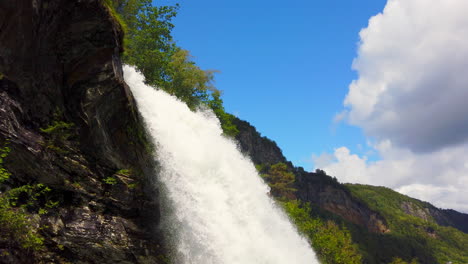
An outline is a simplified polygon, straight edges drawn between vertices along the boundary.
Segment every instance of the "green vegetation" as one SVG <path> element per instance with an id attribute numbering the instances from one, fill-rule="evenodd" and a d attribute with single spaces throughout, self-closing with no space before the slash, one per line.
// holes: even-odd
<path id="1" fill-rule="evenodd" d="M 54 141 L 59 140 L 63 141 L 68 139 L 71 135 L 69 130 L 73 127 L 74 127 L 74 123 L 68 123 L 61 121 L 53 121 L 51 125 L 46 128 L 40 128 L 40 131 L 47 134 L 51 135 Z"/>
<path id="2" fill-rule="evenodd" d="M 296 198 L 295 195 L 296 190 L 293 186 L 295 181 L 295 177 L 293 173 L 289 169 L 286 164 L 282 163 L 278 163 L 267 167 L 262 170 L 266 169 L 266 173 L 261 174 L 262 177 L 271 188 L 270 194 L 280 200 L 293 200 Z"/>
<path id="3" fill-rule="evenodd" d="M 27 185 L 23 185 L 19 187 L 9 190 L 5 196 L 5 198 L 10 205 L 15 206 L 20 206 L 26 209 L 33 209 L 34 207 L 38 207 L 38 198 L 45 198 L 46 200 L 45 204 L 50 206 L 56 203 L 49 200 L 47 194 L 52 190 L 43 184 Z"/>
<path id="4" fill-rule="evenodd" d="M 54 113 L 54 119 L 48 127 L 44 128 L 40 128 L 41 132 L 46 134 L 47 136 L 46 142 L 44 142 L 46 147 L 59 153 L 67 153 L 68 151 L 62 148 L 65 146 L 65 142 L 71 138 L 75 134 L 74 129 L 75 125 L 72 123 L 68 123 L 60 120 L 62 115 L 59 113 Z"/>
<path id="5" fill-rule="evenodd" d="M 167 86 L 170 78 L 169 69 L 169 64 L 172 60 L 172 56 L 176 53 L 177 48 L 173 40 L 171 33 L 174 26 L 171 21 L 177 15 L 178 6 L 153 6 L 152 0 L 112 0 L 113 6 L 116 11 L 121 17 L 127 26 L 125 37 L 125 46 L 124 59 L 125 63 L 136 66 L 145 76 L 148 83 L 162 88 Z"/>
<path id="6" fill-rule="evenodd" d="M 174 41 L 171 32 L 174 27 L 172 20 L 177 14 L 179 6 L 153 6 L 152 0 L 105 0 L 111 11 L 117 13 L 114 17 L 125 27 L 124 50 L 123 58 L 125 63 L 137 67 L 145 77 L 147 83 L 163 90 L 177 97 L 184 102 L 193 110 L 202 104 L 211 108 L 220 120 L 225 135 L 234 136 L 239 132 L 232 122 L 233 116 L 225 112 L 220 91 L 213 86 L 215 70 L 203 70 L 197 66 L 189 52 L 177 46 Z"/>
<path id="7" fill-rule="evenodd" d="M 118 183 L 118 181 L 115 177 L 111 176 L 110 176 L 103 179 L 103 182 L 109 185 L 114 185 Z M 130 169 L 121 169 L 117 171 L 116 171 L 114 175 L 116 175 L 131 176 L 132 172 Z"/>
<path id="8" fill-rule="evenodd" d="M 125 21 L 119 13 L 118 14 L 114 7 L 113 2 L 112 0 L 104 0 L 104 3 L 108 9 L 113 18 L 120 24 L 124 33 L 128 32 L 128 27 Z M 125 41 L 124 44 L 125 46 Z"/>
<path id="9" fill-rule="evenodd" d="M 111 185 L 114 185 L 118 183 L 117 180 L 118 179 L 114 179 L 116 178 L 109 176 L 111 177 L 107 177 L 103 179 L 104 183 Z"/>
<path id="10" fill-rule="evenodd" d="M 132 170 L 130 169 L 121 169 L 117 171 L 116 171 L 113 176 L 109 176 L 102 179 L 103 182 L 109 185 L 114 185 L 118 183 L 119 183 L 119 181 L 115 176 L 121 175 L 119 176 L 124 176 L 128 177 L 132 175 Z M 126 181 L 123 181 L 130 189 L 134 188 L 138 185 L 135 183 L 128 184 Z"/>
<path id="11" fill-rule="evenodd" d="M 4 195 L 0 195 L 0 241 L 7 243 L 11 246 L 18 245 L 25 249 L 35 250 L 34 251 L 42 249 L 44 238 L 36 232 L 32 220 L 28 216 L 24 208 L 13 208 L 4 197 Z"/>
<path id="12" fill-rule="evenodd" d="M 402 259 L 397 257 L 398 258 L 396 258 L 389 264 L 418 264 L 418 261 L 415 259 L 411 260 L 411 262 L 407 262 Z"/>
<path id="13" fill-rule="evenodd" d="M 398 193 L 388 188 L 354 184 L 346 185 L 354 196 L 362 201 L 366 204 L 373 210 L 378 211 L 387 221 L 390 232 L 379 236 L 362 233 L 355 236 L 361 247 L 370 254 L 375 254 L 368 257 L 372 259 L 384 259 L 387 263 L 393 260 L 393 263 L 406 263 L 402 260 L 413 263 L 417 260 L 423 263 L 445 263 L 450 261 L 454 264 L 461 263 L 468 263 L 468 253 L 467 249 L 468 241 L 468 235 L 452 227 L 445 227 L 437 225 L 425 208 L 429 208 L 430 204 L 420 201 Z M 378 253 L 376 248 L 385 248 L 385 252 Z M 409 214 L 404 209 L 413 211 Z"/>
<path id="14" fill-rule="evenodd" d="M 130 183 L 126 186 L 130 189 L 134 189 L 138 187 L 138 183 Z"/>
<path id="15" fill-rule="evenodd" d="M 116 173 L 116 174 L 120 174 L 126 176 L 130 176 L 132 173 L 130 169 L 121 169 L 122 170 L 118 170 Z"/>
<path id="16" fill-rule="evenodd" d="M 219 90 L 215 90 L 211 95 L 212 99 L 208 101 L 208 105 L 214 112 L 217 116 L 221 123 L 221 126 L 223 130 L 225 135 L 232 137 L 235 137 L 239 132 L 238 128 L 236 126 L 233 122 L 233 121 L 235 117 L 234 116 L 230 114 L 225 112 L 222 99 L 221 98 L 221 93 Z"/>
<path id="17" fill-rule="evenodd" d="M 43 185 L 39 185 L 33 186 L 29 185 L 25 185 L 20 187 L 11 189 L 5 192 L 0 193 L 0 241 L 10 246 L 19 246 L 27 250 L 37 251 L 42 249 L 44 238 L 39 234 L 35 230 L 33 221 L 29 217 L 25 210 L 36 205 L 35 202 L 42 196 L 50 190 Z M 10 151 L 8 147 L 4 146 L 3 148 L 0 148 L 0 185 L 12 175 L 3 167 L 4 160 Z"/>
<path id="18" fill-rule="evenodd" d="M 257 164 L 256 167 L 262 177 L 271 189 L 270 194 L 280 202 L 286 212 L 296 225 L 299 231 L 311 241 L 311 243 L 322 263 L 339 264 L 353 264 L 361 263 L 362 257 L 357 245 L 353 243 L 350 232 L 342 225 L 338 225 L 330 220 L 324 220 L 317 214 L 312 211 L 310 204 L 306 203 L 302 203 L 296 200 L 295 176 L 286 163 L 278 163 L 273 165 Z"/>
<path id="19" fill-rule="evenodd" d="M 4 160 L 8 155 L 11 150 L 8 146 L 3 146 L 5 147 L 0 148 L 0 184 L 9 179 L 11 175 L 3 166 Z"/>
<path id="20" fill-rule="evenodd" d="M 357 247 L 352 241 L 350 233 L 345 227 L 341 227 L 330 221 L 323 221 L 318 218 L 311 217 L 311 210 L 308 204 L 301 204 L 297 201 L 282 202 L 283 207 L 301 232 L 305 235 L 312 241 L 312 245 L 319 257 L 322 263 L 351 264 L 357 264 L 362 263 L 362 257 Z"/>
<path id="21" fill-rule="evenodd" d="M 202 70 L 193 62 L 189 52 L 183 49 L 177 48 L 171 57 L 166 69 L 167 75 L 166 81 L 158 85 L 169 93 L 176 96 L 183 101 L 186 102 L 189 107 L 193 109 L 203 102 L 205 103 L 209 101 L 211 93 L 217 91 L 213 85 L 214 73 L 216 71 Z"/>

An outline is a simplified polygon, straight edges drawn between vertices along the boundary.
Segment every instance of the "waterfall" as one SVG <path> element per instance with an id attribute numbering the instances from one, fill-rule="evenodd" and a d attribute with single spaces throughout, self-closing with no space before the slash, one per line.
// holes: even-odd
<path id="1" fill-rule="evenodd" d="M 169 94 L 144 84 L 144 77 L 132 67 L 124 66 L 124 77 L 134 96 L 148 132 L 156 148 L 155 159 L 161 168 L 157 179 L 163 189 L 162 193 L 169 209 L 163 212 L 162 223 L 170 234 L 175 251 L 175 263 L 214 264 L 307 264 L 318 263 L 314 253 L 306 240 L 300 236 L 285 214 L 267 194 L 269 189 L 259 176 L 252 162 L 239 151 L 234 141 L 223 136 L 219 121 L 211 111 L 203 110 L 192 112 L 185 104 Z"/>

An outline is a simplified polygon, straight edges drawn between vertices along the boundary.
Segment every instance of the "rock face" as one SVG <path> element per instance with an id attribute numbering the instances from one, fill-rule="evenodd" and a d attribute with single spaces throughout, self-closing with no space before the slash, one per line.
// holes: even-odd
<path id="1" fill-rule="evenodd" d="M 262 137 L 258 131 L 249 123 L 245 121 L 235 118 L 233 122 L 237 127 L 239 129 L 239 133 L 236 137 L 236 139 L 239 143 L 240 148 L 242 152 L 250 156 L 252 160 L 255 164 L 266 164 L 270 165 L 282 162 L 286 163 L 286 159 L 283 155 L 281 149 L 277 146 L 275 142 L 271 140 L 266 137 Z"/>
<path id="2" fill-rule="evenodd" d="M 314 173 L 305 172 L 300 169 L 296 169 L 296 187 L 298 191 L 297 195 L 300 200 L 310 202 L 317 205 L 321 208 L 326 210 L 345 219 L 354 224 L 367 228 L 370 232 L 379 233 L 385 233 L 390 231 L 387 227 L 385 219 L 380 214 L 369 209 L 367 205 L 354 198 L 344 186 L 340 184 L 334 179 L 327 175 L 322 171 L 318 171 Z"/>
<path id="3" fill-rule="evenodd" d="M 151 147 L 146 141 L 143 127 L 130 92 L 123 80 L 120 56 L 123 35 L 122 30 L 101 0 L 87 0 L 73 1 L 17 0 L 13 1 L 0 1 L 0 72 L 4 77 L 0 81 L 0 147 L 7 143 L 12 150 L 3 165 L 13 174 L 1 187 L 3 191 L 26 184 L 42 183 L 50 187 L 52 196 L 60 204 L 45 214 L 30 213 L 32 218 L 38 219 L 45 242 L 45 249 L 39 252 L 26 252 L 0 237 L 0 251 L 8 253 L 8 257 L 0 258 L 0 263 L 34 263 L 43 262 L 100 263 L 159 263 L 163 253 L 160 244 L 161 236 L 155 231 L 159 218 L 159 207 L 157 203 L 157 190 L 149 177 L 153 172 L 152 160 L 147 151 Z"/>
<path id="4" fill-rule="evenodd" d="M 405 213 L 419 218 L 426 221 L 433 221 L 442 226 L 450 226 L 456 228 L 464 233 L 468 233 L 468 215 L 453 210 L 439 209 L 428 203 L 424 202 L 417 204 L 407 201 L 401 203 L 401 208 Z"/>

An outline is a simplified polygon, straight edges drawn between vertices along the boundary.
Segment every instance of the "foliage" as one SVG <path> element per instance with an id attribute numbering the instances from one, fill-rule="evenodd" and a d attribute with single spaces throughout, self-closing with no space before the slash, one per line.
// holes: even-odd
<path id="1" fill-rule="evenodd" d="M 117 180 L 113 177 L 109 176 L 111 177 L 107 177 L 103 179 L 104 183 L 111 185 L 113 185 L 117 184 Z"/>
<path id="2" fill-rule="evenodd" d="M 412 259 L 411 262 L 407 262 L 402 259 L 398 257 L 396 258 L 390 263 L 388 264 L 418 264 L 418 261 L 416 259 Z"/>
<path id="3" fill-rule="evenodd" d="M 391 232 L 380 236 L 374 236 L 370 234 L 361 233 L 355 237 L 366 251 L 380 255 L 373 257 L 387 262 L 404 260 L 413 262 L 416 257 L 421 263 L 445 263 L 451 261 L 454 263 L 468 263 L 468 251 L 465 249 L 468 244 L 468 235 L 454 228 L 439 226 L 432 218 L 426 209 L 432 206 L 428 203 L 420 201 L 398 193 L 388 188 L 354 184 L 347 185 L 353 196 L 359 199 L 369 206 L 372 210 L 377 211 L 386 219 Z M 408 214 L 403 209 L 403 204 L 410 206 L 413 210 L 425 213 L 423 218 Z M 378 248 L 386 248 L 385 252 L 378 252 Z"/>
<path id="4" fill-rule="evenodd" d="M 189 52 L 176 45 L 171 34 L 173 28 L 172 19 L 176 16 L 179 6 L 153 6 L 151 0 L 112 0 L 112 6 L 122 19 L 126 25 L 124 62 L 137 67 L 145 77 L 147 83 L 160 88 L 177 97 L 188 105 L 192 110 L 203 104 L 211 108 L 219 119 L 225 135 L 233 137 L 238 134 L 238 130 L 232 121 L 234 117 L 225 112 L 221 98 L 221 92 L 214 87 L 213 83 L 215 70 L 203 70 L 197 66 Z"/>
<path id="5" fill-rule="evenodd" d="M 171 33 L 174 26 L 171 21 L 177 13 L 178 5 L 174 6 L 153 6 L 151 0 L 112 0 L 113 7 L 120 15 L 127 26 L 125 37 L 125 48 L 124 59 L 125 63 L 136 66 L 144 75 L 148 83 L 161 87 L 166 87 L 169 77 L 167 71 L 173 55 L 176 53 L 176 46 L 173 40 Z"/>
<path id="6" fill-rule="evenodd" d="M 295 176 L 286 163 L 278 163 L 273 165 L 257 164 L 256 168 L 264 179 L 271 189 L 270 194 L 278 200 L 279 200 L 286 212 L 293 221 L 297 227 L 312 243 L 312 245 L 323 263 L 337 264 L 346 263 L 348 264 L 361 263 L 362 258 L 357 245 L 353 243 L 350 232 L 344 226 L 340 226 L 329 220 L 322 220 L 317 214 L 313 215 L 309 203 L 301 203 L 297 200 L 295 194 L 297 190 L 294 188 L 295 180 Z"/>
<path id="7" fill-rule="evenodd" d="M 211 108 L 218 118 L 220 120 L 221 126 L 223 130 L 225 135 L 232 137 L 235 137 L 239 132 L 239 130 L 233 122 L 235 117 L 232 115 L 228 113 L 226 113 L 224 108 L 222 99 L 221 98 L 221 92 L 218 90 L 214 90 L 212 94 L 211 93 L 211 98 L 208 102 L 208 106 Z"/>
<path id="8" fill-rule="evenodd" d="M 73 123 L 69 123 L 62 121 L 56 121 L 56 120 L 52 122 L 52 124 L 45 128 L 40 128 L 40 131 L 44 133 L 48 134 L 52 136 L 54 140 L 59 140 L 63 141 L 68 139 L 71 136 L 70 131 L 70 129 L 75 126 L 74 125 Z"/>
<path id="9" fill-rule="evenodd" d="M 47 194 L 52 190 L 43 184 L 27 185 L 23 185 L 19 187 L 9 190 L 5 196 L 6 201 L 13 206 L 20 206 L 26 209 L 30 209 L 38 206 L 38 199 L 44 198 L 45 203 L 48 207 L 52 207 L 55 202 L 50 200 Z"/>
<path id="10" fill-rule="evenodd" d="M 8 155 L 11 150 L 8 146 L 3 146 L 5 147 L 0 148 L 0 184 L 9 179 L 11 175 L 11 173 L 3 167 L 4 160 Z"/>
<path id="11" fill-rule="evenodd" d="M 103 182 L 110 185 L 114 185 L 118 183 L 118 181 L 115 177 L 111 176 L 110 176 L 103 179 Z M 116 175 L 131 176 L 132 172 L 130 169 L 121 169 L 117 171 L 116 170 L 115 175 Z"/>
<path id="12" fill-rule="evenodd" d="M 134 189 L 138 187 L 138 183 L 130 183 L 126 186 L 130 189 Z"/>
<path id="13" fill-rule="evenodd" d="M 345 227 L 341 227 L 330 221 L 323 221 L 320 219 L 311 216 L 311 210 L 308 204 L 301 204 L 297 201 L 288 201 L 282 203 L 283 207 L 300 231 L 309 238 L 312 242 L 313 247 L 323 263 L 344 264 L 355 264 L 362 263 L 362 257 L 357 247 L 352 241 L 350 233 Z"/>
<path id="14" fill-rule="evenodd" d="M 66 153 L 67 151 L 59 147 L 65 145 L 65 141 L 69 140 L 74 134 L 73 131 L 75 125 L 73 123 L 69 123 L 62 121 L 58 120 L 60 114 L 55 112 L 54 117 L 55 119 L 52 124 L 45 128 L 40 128 L 40 131 L 47 134 L 47 139 L 45 143 L 46 147 L 57 152 L 62 153 Z"/>
<path id="15" fill-rule="evenodd" d="M 120 169 L 122 170 L 118 170 L 116 173 L 116 174 L 120 174 L 126 176 L 130 176 L 132 174 L 130 169 Z"/>
<path id="16" fill-rule="evenodd" d="M 32 221 L 28 217 L 23 208 L 12 208 L 10 204 L 0 195 L 0 240 L 5 240 L 9 243 L 14 244 L 18 244 L 25 249 L 39 250 L 43 248 L 43 244 L 44 238 L 38 234 L 33 225 Z"/>
<path id="17" fill-rule="evenodd" d="M 295 194 L 297 190 L 292 186 L 294 186 L 295 178 L 294 174 L 290 171 L 285 163 L 276 163 L 278 164 L 271 165 L 268 169 L 267 173 L 261 175 L 270 187 L 271 189 L 270 193 L 275 197 L 281 200 L 287 199 L 292 200 L 290 199 L 295 199 Z"/>
<path id="18" fill-rule="evenodd" d="M 108 9 L 111 15 L 121 26 L 124 33 L 128 32 L 128 28 L 127 24 L 121 15 L 117 12 L 115 8 L 112 0 L 104 0 L 104 3 L 105 5 Z M 125 42 L 124 40 L 124 44 L 125 46 Z"/>
<path id="19" fill-rule="evenodd" d="M 33 186 L 27 185 L 12 189 L 6 192 L 0 194 L 0 240 L 10 245 L 18 245 L 25 249 L 37 251 L 42 249 L 44 238 L 38 234 L 31 221 L 26 213 L 27 206 L 33 204 L 28 201 L 27 205 L 18 208 L 13 207 L 19 203 L 20 195 L 26 192 L 30 194 L 34 188 Z M 3 160 L 11 149 L 4 147 L 0 149 L 0 171 L 3 177 L 1 183 L 11 175 L 3 166 Z M 36 188 L 41 189 L 40 194 L 35 194 L 31 196 L 34 201 L 46 191 L 43 185 Z"/>
<path id="20" fill-rule="evenodd" d="M 214 71 L 205 71 L 199 68 L 191 59 L 191 57 L 188 51 L 183 49 L 177 48 L 171 58 L 167 66 L 167 82 L 163 82 L 159 86 L 169 93 L 177 97 L 188 104 L 188 106 L 193 109 L 202 102 L 208 101 L 210 92 L 216 91 L 212 83 L 214 76 Z"/>
<path id="21" fill-rule="evenodd" d="M 265 168 L 265 164 L 255 164 L 255 169 L 256 167 L 257 172 L 261 173 L 263 172 Z"/>

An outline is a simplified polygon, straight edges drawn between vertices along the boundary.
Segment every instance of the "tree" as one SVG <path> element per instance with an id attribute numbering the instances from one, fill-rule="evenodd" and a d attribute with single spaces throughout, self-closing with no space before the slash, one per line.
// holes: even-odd
<path id="1" fill-rule="evenodd" d="M 153 6 L 151 0 L 105 0 L 111 3 L 111 7 L 119 16 L 125 25 L 124 52 L 123 58 L 125 63 L 133 65 L 142 72 L 148 84 L 158 87 L 175 96 L 186 103 L 192 109 L 196 109 L 201 103 L 211 108 L 220 120 L 224 133 L 230 136 L 234 136 L 239 132 L 232 122 L 234 117 L 225 112 L 221 98 L 221 92 L 213 85 L 215 70 L 203 70 L 196 65 L 188 51 L 176 46 L 171 34 L 173 28 L 172 19 L 176 16 L 179 6 Z"/>
<path id="2" fill-rule="evenodd" d="M 284 163 L 278 163 L 271 166 L 268 171 L 267 174 L 263 174 L 262 176 L 271 188 L 271 194 L 275 197 L 279 199 L 286 199 L 291 200 L 295 199 L 295 192 L 297 191 L 293 186 L 295 181 L 295 177 L 293 173 L 289 171 L 288 166 Z"/>
<path id="3" fill-rule="evenodd" d="M 112 0 L 112 5 L 117 13 L 120 15 L 126 25 L 124 44 L 125 51 L 123 58 L 125 63 L 136 66 L 143 74 L 149 84 L 155 85 L 160 87 L 166 84 L 168 80 L 167 68 L 170 62 L 177 49 L 172 37 L 171 32 L 174 27 L 171 20 L 176 16 L 179 6 L 153 6 L 151 0 Z"/>
<path id="4" fill-rule="evenodd" d="M 214 73 L 217 71 L 209 70 L 201 70 L 191 59 L 190 53 L 186 50 L 178 48 L 174 54 L 171 57 L 166 69 L 167 77 L 167 82 L 163 83 L 161 88 L 170 93 L 176 96 L 183 101 L 187 103 L 189 107 L 193 109 L 202 102 L 208 102 L 212 93 L 215 92 L 220 92 L 213 86 Z"/>
<path id="5" fill-rule="evenodd" d="M 234 116 L 228 113 L 226 113 L 224 108 L 222 99 L 221 98 L 221 91 L 217 90 L 216 90 L 211 94 L 211 98 L 208 102 L 208 105 L 213 111 L 216 115 L 220 121 L 222 129 L 227 136 L 235 137 L 239 132 L 239 131 L 235 124 L 233 124 Z"/>

